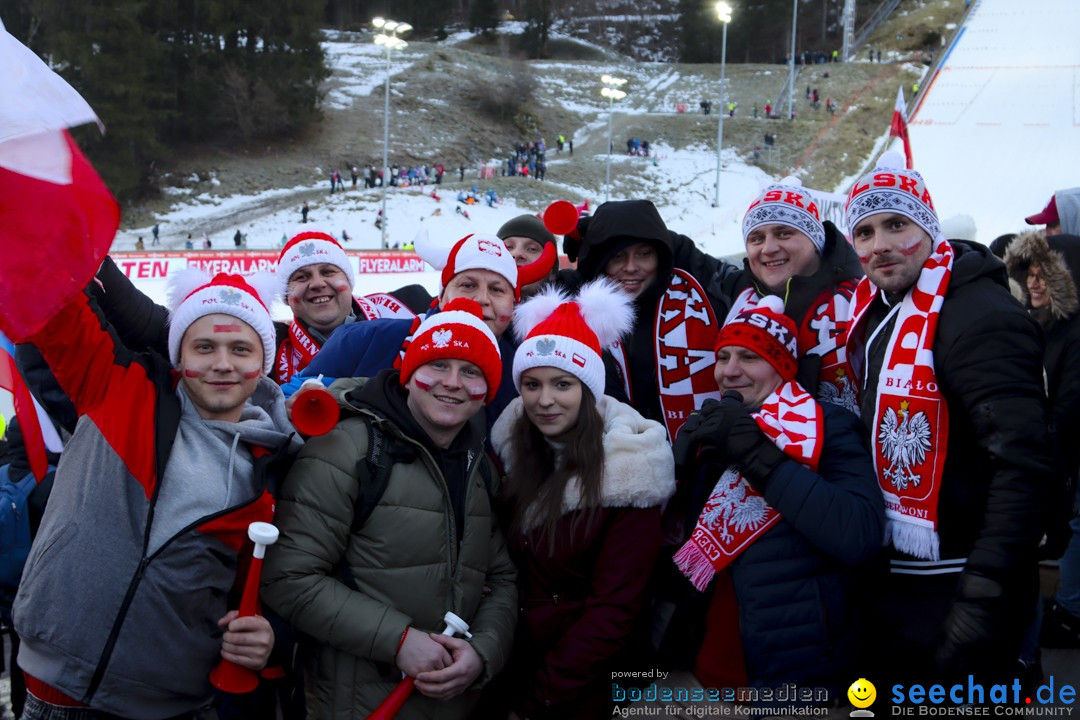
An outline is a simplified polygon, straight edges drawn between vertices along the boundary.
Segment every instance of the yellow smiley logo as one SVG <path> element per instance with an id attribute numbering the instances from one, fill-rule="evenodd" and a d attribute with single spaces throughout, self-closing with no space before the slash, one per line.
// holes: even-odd
<path id="1" fill-rule="evenodd" d="M 847 694 L 849 700 L 853 706 L 860 709 L 864 709 L 872 705 L 876 698 L 876 688 L 872 683 L 864 678 L 860 678 L 849 687 Z"/>

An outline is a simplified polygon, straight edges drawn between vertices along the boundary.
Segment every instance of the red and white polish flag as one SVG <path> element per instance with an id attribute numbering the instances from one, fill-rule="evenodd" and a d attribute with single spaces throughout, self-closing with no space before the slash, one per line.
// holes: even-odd
<path id="1" fill-rule="evenodd" d="M 0 22 L 0 120 L 0 247 L 4 247 L 4 262 L 0 264 L 0 330 L 19 342 L 41 329 L 47 320 L 90 281 L 111 245 L 119 224 L 119 207 L 108 189 L 65 129 L 90 122 L 100 123 L 85 99 L 29 49 L 9 34 Z"/>

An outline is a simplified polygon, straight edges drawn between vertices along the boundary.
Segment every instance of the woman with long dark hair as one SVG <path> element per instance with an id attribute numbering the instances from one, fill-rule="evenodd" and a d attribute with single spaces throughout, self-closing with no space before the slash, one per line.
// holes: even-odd
<path id="1" fill-rule="evenodd" d="M 661 540 L 660 507 L 674 492 L 674 463 L 663 426 L 646 419 L 629 406 L 603 394 L 605 373 L 601 352 L 630 328 L 632 321 L 630 298 L 606 279 L 585 285 L 573 302 L 559 290 L 547 289 L 518 308 L 513 324 L 523 341 L 515 356 L 512 376 L 521 393 L 500 417 L 492 431 L 492 443 L 505 465 L 507 477 L 503 495 L 511 552 L 518 566 L 521 615 L 509 679 L 513 711 L 521 718 L 597 718 L 611 713 L 611 671 L 626 667 L 629 646 Z"/>

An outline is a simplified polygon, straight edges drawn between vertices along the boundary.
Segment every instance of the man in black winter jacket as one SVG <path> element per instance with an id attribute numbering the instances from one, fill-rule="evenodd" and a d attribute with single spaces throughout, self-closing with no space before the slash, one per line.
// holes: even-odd
<path id="1" fill-rule="evenodd" d="M 894 153 L 887 153 L 872 172 L 857 181 L 848 198 L 845 221 L 866 276 L 855 291 L 847 354 L 860 383 L 861 417 L 871 436 L 871 450 L 886 505 L 886 547 L 890 569 L 874 583 L 866 674 L 879 686 L 964 678 L 970 673 L 981 683 L 1014 677 L 1021 636 L 1029 622 L 1037 588 L 1036 549 L 1042 535 L 1042 510 L 1054 481 L 1042 380 L 1042 342 L 1037 325 L 1009 294 L 1004 266 L 982 246 L 944 239 L 925 182 Z"/>

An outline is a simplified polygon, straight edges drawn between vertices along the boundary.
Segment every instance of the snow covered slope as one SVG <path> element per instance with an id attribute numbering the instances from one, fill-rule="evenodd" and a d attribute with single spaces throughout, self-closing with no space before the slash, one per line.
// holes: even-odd
<path id="1" fill-rule="evenodd" d="M 1023 218 L 1041 210 L 1055 190 L 1080 186 L 1080 45 L 1075 38 L 1080 22 L 1080 2 L 1073 0 L 979 0 L 911 123 L 910 134 L 915 167 L 924 175 L 941 218 L 964 212 L 976 218 L 979 241 L 987 244 L 998 235 L 1025 229 Z"/>

